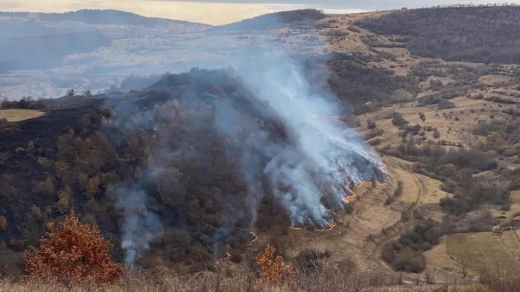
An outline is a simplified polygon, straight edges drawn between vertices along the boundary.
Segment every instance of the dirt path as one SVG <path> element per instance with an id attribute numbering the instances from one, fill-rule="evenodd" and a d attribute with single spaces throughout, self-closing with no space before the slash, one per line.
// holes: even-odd
<path id="1" fill-rule="evenodd" d="M 381 250 L 384 245 L 392 240 L 396 239 L 403 233 L 411 228 L 415 225 L 415 219 L 413 215 L 414 212 L 421 203 L 425 190 L 424 186 L 418 177 L 414 173 L 407 170 L 398 162 L 397 162 L 401 167 L 395 171 L 399 173 L 399 177 L 393 178 L 403 182 L 405 190 L 415 189 L 416 193 L 416 200 L 405 211 L 409 219 L 406 221 L 401 220 L 390 227 L 386 230 L 393 230 L 388 234 L 384 235 L 382 234 L 374 239 L 375 246 L 372 251 L 371 256 L 372 260 L 379 263 L 387 268 L 391 270 L 390 266 L 381 259 Z M 408 175 L 408 178 L 404 177 Z"/>

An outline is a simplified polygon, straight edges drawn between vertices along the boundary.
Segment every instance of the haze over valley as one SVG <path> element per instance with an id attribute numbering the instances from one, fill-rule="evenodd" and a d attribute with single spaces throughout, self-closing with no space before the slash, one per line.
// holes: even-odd
<path id="1" fill-rule="evenodd" d="M 92 0 L 88 9 L 74 10 L 78 4 L 56 1 L 54 8 L 22 1 L 0 2 L 0 29 L 0 275 L 0 291 L 77 291 L 520 291 L 520 7 L 512 4 L 438 6 L 418 9 L 412 1 L 353 1 L 347 8 L 332 0 L 317 6 L 312 1 L 239 4 L 190 1 L 115 1 L 110 8 Z M 358 13 L 340 13 L 342 9 L 359 9 Z M 240 8 L 243 13 L 223 18 Z M 450 4 L 433 1 L 427 5 Z"/>

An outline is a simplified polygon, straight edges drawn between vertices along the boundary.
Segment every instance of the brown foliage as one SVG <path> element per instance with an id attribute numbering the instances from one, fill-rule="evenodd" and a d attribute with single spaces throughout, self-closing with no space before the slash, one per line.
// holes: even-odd
<path id="1" fill-rule="evenodd" d="M 64 213 L 69 209 L 71 194 L 70 196 L 70 191 L 68 187 L 66 187 L 66 188 L 60 191 L 58 195 L 59 199 L 58 203 L 57 201 L 57 206 L 58 210 L 62 213 Z"/>
<path id="2" fill-rule="evenodd" d="M 79 220 L 73 212 L 60 222 L 57 229 L 53 224 L 49 224 L 49 230 L 46 237 L 40 239 L 40 247 L 36 249 L 34 248 L 25 254 L 25 262 L 29 277 L 49 281 L 64 281 L 69 284 L 74 283 L 83 283 L 89 281 L 101 284 L 114 282 L 120 278 L 122 270 L 122 266 L 111 261 L 109 254 L 110 247 L 110 243 L 103 239 L 99 228 L 83 224 Z"/>
<path id="3" fill-rule="evenodd" d="M 3 231 L 5 231 L 8 225 L 7 219 L 4 216 L 0 216 L 0 232 Z"/>
<path id="4" fill-rule="evenodd" d="M 288 281 L 294 278 L 295 273 L 294 268 L 291 264 L 286 264 L 281 256 L 275 256 L 276 248 L 272 245 L 268 245 L 265 249 L 258 254 L 256 258 L 256 262 L 260 269 L 259 277 L 258 281 L 262 283 L 271 284 L 280 284 Z"/>

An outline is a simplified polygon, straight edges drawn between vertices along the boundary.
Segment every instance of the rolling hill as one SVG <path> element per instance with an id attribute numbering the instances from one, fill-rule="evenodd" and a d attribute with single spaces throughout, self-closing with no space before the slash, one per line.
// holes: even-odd
<path id="1" fill-rule="evenodd" d="M 199 283 L 227 291 L 267 288 L 252 278 L 258 278 L 257 254 L 270 243 L 277 247 L 277 254 L 295 268 L 295 281 L 278 285 L 284 291 L 365 291 L 393 291 L 465 289 L 469 291 L 518 291 L 518 215 L 520 211 L 520 151 L 519 140 L 520 68 L 516 59 L 516 6 L 485 6 L 477 7 L 443 7 L 346 15 L 328 15 L 307 11 L 274 14 L 209 30 L 247 41 L 245 51 L 272 37 L 290 55 L 288 60 L 268 51 L 254 56 L 261 62 L 239 62 L 241 67 L 213 70 L 195 68 L 187 72 L 140 79 L 134 76 L 128 82 L 153 85 L 126 93 L 72 94 L 61 99 L 5 101 L 1 105 L 12 115 L 21 109 L 34 112 L 14 121 L 0 121 L 0 224 L 0 266 L 6 265 L 5 274 L 21 270 L 21 253 L 44 233 L 46 223 L 62 218 L 71 208 L 79 212 L 82 221 L 99 226 L 104 236 L 116 244 L 112 256 L 116 261 L 129 263 L 128 246 L 138 255 L 135 265 L 149 271 L 164 271 L 158 277 L 132 278 L 147 287 L 162 287 L 164 281 L 191 292 Z M 315 39 L 327 41 L 318 53 L 305 53 L 307 47 L 316 47 Z M 188 280 L 179 276 L 204 271 Z M 130 285 L 132 281 L 124 279 L 117 289 Z M 313 29 L 299 29 L 302 22 Z"/>

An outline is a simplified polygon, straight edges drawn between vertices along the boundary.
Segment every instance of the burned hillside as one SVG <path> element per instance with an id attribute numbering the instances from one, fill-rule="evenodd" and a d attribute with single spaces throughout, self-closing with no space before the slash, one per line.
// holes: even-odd
<path id="1" fill-rule="evenodd" d="M 348 185 L 362 181 L 381 182 L 386 178 L 377 161 L 359 148 L 347 151 L 339 135 L 334 145 L 322 141 L 321 146 L 337 149 L 329 157 L 341 159 L 336 169 L 317 168 L 302 142 L 312 142 L 289 121 L 268 103 L 230 69 L 210 71 L 195 69 L 188 73 L 167 76 L 146 90 L 138 92 L 92 96 L 77 96 L 44 102 L 48 114 L 37 119 L 0 126 L 0 199 L 2 203 L 0 214 L 5 220 L 0 235 L 2 243 L 1 266 L 12 266 L 21 251 L 35 244 L 44 231 L 47 223 L 63 216 L 72 209 L 81 214 L 82 221 L 100 226 L 103 233 L 119 247 L 113 256 L 133 264 L 147 265 L 157 261 L 172 264 L 182 262 L 192 269 L 200 269 L 228 251 L 234 251 L 237 259 L 250 241 L 252 229 L 282 233 L 291 225 L 306 225 L 325 229 L 334 221 L 334 213 L 344 208 L 343 197 L 350 195 Z M 309 123 L 304 130 L 310 133 L 322 133 L 319 139 L 332 139 L 328 122 Z M 290 180 L 303 178 L 305 190 Z"/>

